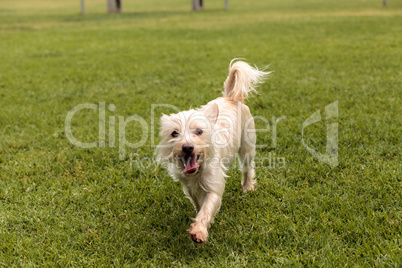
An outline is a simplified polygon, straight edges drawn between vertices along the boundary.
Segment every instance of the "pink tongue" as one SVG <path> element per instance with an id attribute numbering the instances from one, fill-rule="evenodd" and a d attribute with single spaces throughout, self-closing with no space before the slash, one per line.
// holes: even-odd
<path id="1" fill-rule="evenodd" d="M 190 157 L 188 158 L 186 167 L 184 171 L 184 173 L 188 173 L 196 170 L 199 166 L 197 162 L 196 161 L 196 156 L 192 156 L 190 160 Z"/>

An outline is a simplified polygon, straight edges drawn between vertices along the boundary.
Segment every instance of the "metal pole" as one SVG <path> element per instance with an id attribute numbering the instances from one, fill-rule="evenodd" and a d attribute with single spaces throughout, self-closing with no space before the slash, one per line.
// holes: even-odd
<path id="1" fill-rule="evenodd" d="M 107 0 L 107 3 L 108 13 L 114 13 L 115 11 L 115 0 Z"/>
<path id="2" fill-rule="evenodd" d="M 198 0 L 192 0 L 192 10 L 194 11 L 198 11 L 200 8 L 200 1 Z"/>
<path id="3" fill-rule="evenodd" d="M 228 4 L 228 0 L 225 0 L 225 10 L 227 11 L 229 7 Z"/>
<path id="4" fill-rule="evenodd" d="M 116 11 L 117 13 L 121 13 L 122 11 L 122 0 L 116 0 Z"/>
<path id="5" fill-rule="evenodd" d="M 81 14 L 84 15 L 85 13 L 85 0 L 81 0 Z"/>

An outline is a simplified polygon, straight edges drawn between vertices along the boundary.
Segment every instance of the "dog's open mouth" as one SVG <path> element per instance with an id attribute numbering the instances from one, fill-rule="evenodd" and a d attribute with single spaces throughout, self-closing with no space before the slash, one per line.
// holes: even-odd
<path id="1" fill-rule="evenodd" d="M 190 154 L 191 155 L 179 156 L 179 158 L 183 164 L 184 168 L 183 174 L 191 174 L 196 172 L 199 168 L 200 167 L 198 163 L 197 163 L 199 159 L 200 155 Z"/>

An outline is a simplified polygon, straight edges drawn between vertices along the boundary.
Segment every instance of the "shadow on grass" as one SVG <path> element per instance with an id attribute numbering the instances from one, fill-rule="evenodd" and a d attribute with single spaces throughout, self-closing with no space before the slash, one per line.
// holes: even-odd
<path id="1" fill-rule="evenodd" d="M 118 232 L 106 226 L 105 235 L 111 237 L 105 237 L 108 244 L 115 248 L 129 247 L 130 255 L 125 257 L 134 263 L 140 259 L 141 263 L 145 261 L 155 260 L 162 261 L 190 261 L 192 257 L 200 256 L 198 252 L 191 249 L 201 245 L 194 245 L 188 234 L 187 230 L 192 222 L 191 218 L 196 216 L 196 214 L 189 200 L 184 197 L 180 186 L 173 182 L 164 180 L 170 180 L 170 178 L 165 178 L 161 181 L 149 181 L 139 187 L 132 199 L 134 205 L 130 209 L 130 214 L 126 219 L 126 226 L 121 222 Z"/>
<path id="2" fill-rule="evenodd" d="M 196 214 L 189 200 L 184 197 L 180 190 L 165 189 L 162 195 L 155 193 L 148 197 L 153 199 L 147 212 L 142 227 L 142 237 L 131 245 L 144 251 L 140 255 L 145 257 L 143 260 L 155 259 L 155 256 L 161 256 L 160 252 L 164 252 L 163 258 L 168 258 L 166 260 L 178 262 L 182 264 L 192 264 L 196 260 L 200 258 L 208 259 L 212 261 L 217 254 L 228 247 L 239 248 L 238 241 L 239 235 L 234 234 L 237 230 L 231 225 L 236 221 L 233 221 L 233 215 L 239 208 L 246 210 L 253 201 L 253 198 L 249 195 L 245 195 L 241 190 L 240 180 L 236 177 L 231 179 L 234 181 L 228 184 L 228 191 L 224 196 L 224 203 L 218 213 L 217 217 L 209 230 L 209 242 L 202 244 L 195 243 L 191 240 L 187 230 Z M 228 226 L 232 227 L 232 231 L 225 231 Z"/>

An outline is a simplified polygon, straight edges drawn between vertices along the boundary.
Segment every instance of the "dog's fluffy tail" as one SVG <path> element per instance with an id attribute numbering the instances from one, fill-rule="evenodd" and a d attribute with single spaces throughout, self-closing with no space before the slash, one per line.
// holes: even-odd
<path id="1" fill-rule="evenodd" d="M 234 59 L 231 62 L 229 66 L 229 74 L 224 84 L 224 92 L 223 96 L 231 99 L 235 101 L 239 101 L 244 102 L 245 99 L 247 99 L 248 95 L 253 92 L 257 92 L 255 88 L 258 84 L 263 82 L 264 80 L 271 72 L 266 72 L 263 70 L 258 70 L 258 68 L 254 68 L 245 62 Z"/>

